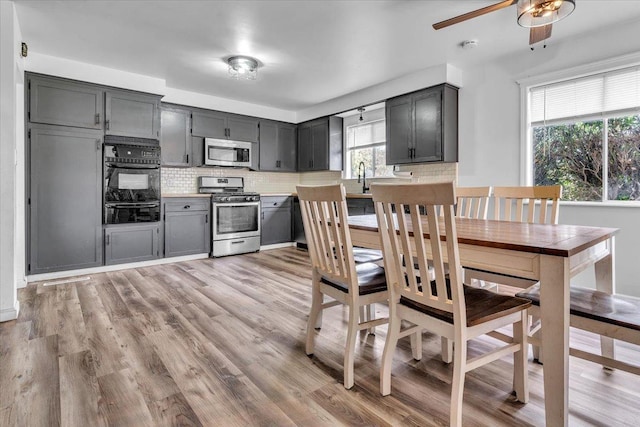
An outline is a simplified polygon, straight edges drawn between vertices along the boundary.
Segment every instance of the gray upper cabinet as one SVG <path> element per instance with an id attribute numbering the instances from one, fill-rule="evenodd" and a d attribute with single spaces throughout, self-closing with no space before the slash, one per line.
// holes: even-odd
<path id="1" fill-rule="evenodd" d="M 164 200 L 165 253 L 165 257 L 180 256 L 210 252 L 211 230 L 209 218 L 210 214 L 209 210 L 210 204 L 210 198 L 169 198 Z"/>
<path id="2" fill-rule="evenodd" d="M 106 93 L 105 112 L 106 116 L 105 127 L 105 134 L 112 135 L 155 139 L 159 139 L 159 103 L 160 97 L 158 96 L 126 91 L 108 90 Z"/>
<path id="3" fill-rule="evenodd" d="M 192 150 L 192 141 L 190 129 L 190 110 L 165 105 L 161 105 L 161 145 L 162 165 L 166 166 L 181 167 L 186 167 L 191 166 L 193 161 Z"/>
<path id="4" fill-rule="evenodd" d="M 144 261 L 159 258 L 159 240 L 160 222 L 149 223 L 118 225 L 106 225 L 104 230 L 105 264 L 108 265 Z"/>
<path id="5" fill-rule="evenodd" d="M 28 115 L 28 120 L 33 123 L 39 123 L 93 129 L 102 129 L 104 121 L 104 94 L 103 90 L 95 86 L 38 76 L 31 76 L 28 81 L 29 95 L 28 100 L 29 104 Z"/>
<path id="6" fill-rule="evenodd" d="M 192 135 L 209 138 L 227 139 L 227 115 L 223 113 L 212 111 L 200 111 L 194 110 L 192 118 Z"/>
<path id="7" fill-rule="evenodd" d="M 390 99 L 386 101 L 387 157 L 387 164 L 417 163 L 430 162 L 454 162 L 458 160 L 458 89 L 447 84 L 443 84 L 409 94 Z"/>
<path id="8" fill-rule="evenodd" d="M 213 111 L 198 110 L 193 112 L 192 134 L 199 137 L 225 139 L 258 143 L 258 119 L 251 117 Z"/>
<path id="9" fill-rule="evenodd" d="M 342 118 L 331 116 L 302 123 L 298 127 L 298 171 L 316 171 L 327 170 L 338 171 L 342 170 Z"/>
<path id="10" fill-rule="evenodd" d="M 261 120 L 259 125 L 260 127 L 260 170 L 265 171 L 271 171 L 292 172 L 296 171 L 296 126 L 292 124 Z"/>
<path id="11" fill-rule="evenodd" d="M 29 126 L 28 149 L 30 174 L 28 188 L 28 249 L 29 257 L 27 269 L 29 274 L 33 274 L 92 267 L 102 265 L 102 131 L 33 124 Z"/>

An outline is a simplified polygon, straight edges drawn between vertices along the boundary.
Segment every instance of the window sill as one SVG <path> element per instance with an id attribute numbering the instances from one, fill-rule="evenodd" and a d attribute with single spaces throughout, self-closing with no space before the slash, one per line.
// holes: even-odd
<path id="1" fill-rule="evenodd" d="M 609 208 L 613 207 L 618 208 L 640 208 L 640 201 L 614 201 L 598 202 L 576 201 L 560 201 L 560 205 L 573 206 L 596 207 L 605 207 Z"/>

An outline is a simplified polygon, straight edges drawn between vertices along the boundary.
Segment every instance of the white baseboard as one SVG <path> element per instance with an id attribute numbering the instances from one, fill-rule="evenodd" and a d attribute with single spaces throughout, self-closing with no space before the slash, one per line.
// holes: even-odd
<path id="1" fill-rule="evenodd" d="M 14 307 L 12 308 L 4 309 L 0 310 L 0 322 L 3 322 L 17 319 L 19 312 L 20 303 L 16 300 L 14 303 Z"/>
<path id="2" fill-rule="evenodd" d="M 193 260 L 208 258 L 210 254 L 205 253 L 201 254 L 183 256 L 166 258 L 162 258 L 154 260 L 133 263 L 129 263 L 105 266 L 56 272 L 31 275 L 26 277 L 26 281 L 29 283 L 45 280 L 57 279 L 81 275 L 94 274 L 113 271 L 158 265 Z"/>
<path id="3" fill-rule="evenodd" d="M 266 250 L 276 249 L 290 247 L 294 246 L 297 244 L 294 242 L 286 242 L 284 243 L 276 244 L 261 246 L 260 249 L 261 251 Z"/>

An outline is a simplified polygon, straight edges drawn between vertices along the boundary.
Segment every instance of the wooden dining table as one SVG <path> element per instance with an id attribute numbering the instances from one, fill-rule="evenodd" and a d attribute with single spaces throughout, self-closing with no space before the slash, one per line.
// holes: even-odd
<path id="1" fill-rule="evenodd" d="M 461 266 L 540 281 L 541 297 L 542 346 L 544 350 L 544 386 L 546 426 L 568 426 L 569 359 L 569 303 L 570 281 L 575 275 L 594 265 L 596 289 L 613 294 L 615 290 L 614 263 L 614 236 L 619 230 L 612 228 L 564 225 L 534 224 L 503 221 L 456 218 Z M 375 214 L 348 217 L 353 246 L 379 249 L 381 245 Z M 602 338 L 602 351 L 612 356 L 614 346 L 609 339 Z M 422 230 L 428 230 L 426 216 L 421 219 L 425 224 Z M 430 237 L 425 231 L 424 237 L 427 241 Z"/>

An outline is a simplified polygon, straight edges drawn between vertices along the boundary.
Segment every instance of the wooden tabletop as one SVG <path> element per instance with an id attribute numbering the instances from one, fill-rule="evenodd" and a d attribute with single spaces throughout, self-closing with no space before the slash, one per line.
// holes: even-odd
<path id="1" fill-rule="evenodd" d="M 503 221 L 456 218 L 456 225 L 459 243 L 503 249 L 557 256 L 569 257 L 610 238 L 617 233 L 620 229 L 612 228 L 565 225 L 533 224 Z M 350 228 L 368 231 L 377 232 L 378 228 L 375 215 L 364 215 L 360 216 L 352 216 L 348 218 Z M 422 218 L 425 239 L 429 237 L 426 216 Z M 440 228 L 444 235 L 444 227 Z"/>

